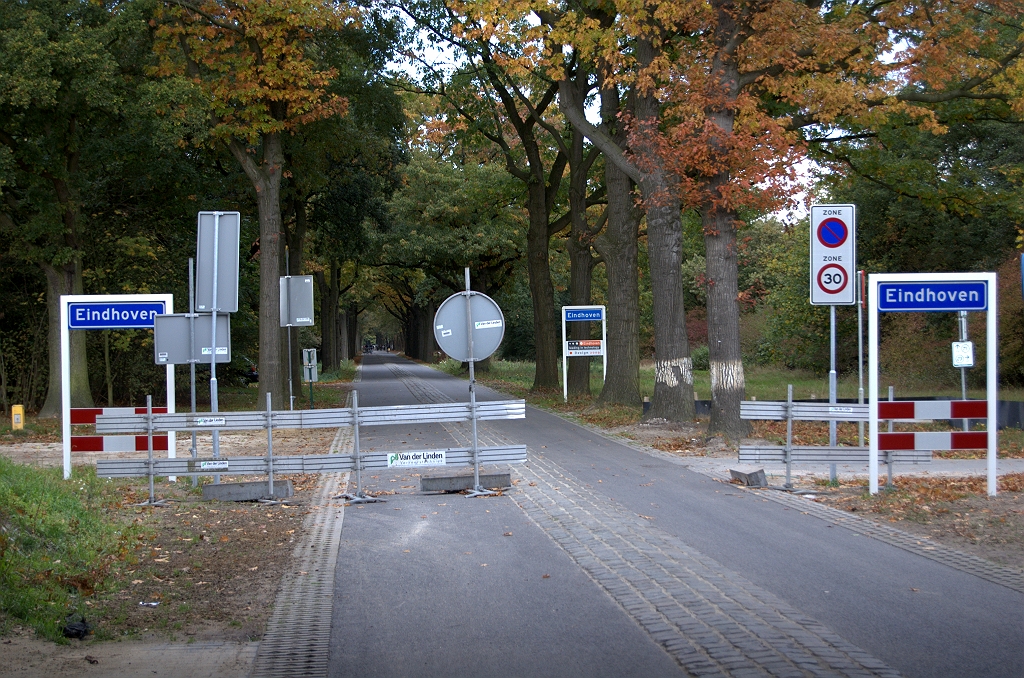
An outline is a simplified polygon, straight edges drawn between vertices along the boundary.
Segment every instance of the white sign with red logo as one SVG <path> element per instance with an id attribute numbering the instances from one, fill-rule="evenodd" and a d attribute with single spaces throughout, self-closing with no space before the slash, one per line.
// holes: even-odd
<path id="1" fill-rule="evenodd" d="M 851 305 L 857 302 L 855 269 L 856 261 L 856 208 L 851 204 L 813 205 L 811 211 L 810 254 L 810 304 L 815 305 Z"/>

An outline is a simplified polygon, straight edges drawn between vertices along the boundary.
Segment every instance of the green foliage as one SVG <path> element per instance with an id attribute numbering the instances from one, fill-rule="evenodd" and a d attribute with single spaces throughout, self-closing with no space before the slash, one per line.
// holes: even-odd
<path id="1" fill-rule="evenodd" d="M 428 275 L 450 282 L 449 288 L 461 289 L 462 270 L 465 265 L 472 265 L 477 283 L 492 291 L 501 287 L 510 275 L 513 263 L 521 254 L 527 226 L 525 214 L 517 204 L 519 188 L 515 179 L 509 176 L 500 165 L 471 163 L 463 166 L 438 161 L 421 153 L 415 153 L 406 169 L 402 188 L 396 192 L 389 205 L 395 223 L 392 231 L 379 236 L 382 262 L 421 266 Z"/>
<path id="2" fill-rule="evenodd" d="M 858 207 L 858 257 L 860 265 L 870 271 L 895 272 L 992 270 L 1004 261 L 1024 223 L 1024 121 L 1003 104 L 959 101 L 936 107 L 936 114 L 949 130 L 940 134 L 925 130 L 906 118 L 897 118 L 874 130 L 857 130 L 869 138 L 823 144 L 820 156 L 838 171 L 827 176 L 823 182 L 832 202 L 853 203 Z"/>
<path id="3" fill-rule="evenodd" d="M 520 261 L 516 267 L 516 273 L 510 282 L 497 292 L 494 298 L 502 310 L 506 324 L 504 338 L 498 350 L 499 355 L 506 360 L 532 360 L 535 349 L 533 307 L 528 282 L 528 275 L 525 269 L 525 262 Z"/>
<path id="4" fill-rule="evenodd" d="M 116 485 L 96 478 L 94 473 L 78 470 L 70 481 L 63 481 L 60 469 L 40 469 L 16 464 L 0 456 L 0 612 L 33 628 L 42 636 L 59 641 L 63 621 L 69 613 L 83 611 L 82 599 L 107 586 L 109 575 L 122 563 L 128 560 L 134 547 L 144 534 L 136 525 L 123 523 L 110 515 L 107 509 L 120 501 Z"/>
<path id="5" fill-rule="evenodd" d="M 355 377 L 357 366 L 353 360 L 342 360 L 337 369 L 327 373 L 320 374 L 319 377 L 320 382 L 351 382 Z"/>
<path id="6" fill-rule="evenodd" d="M 692 366 L 694 370 L 699 370 L 706 371 L 710 369 L 709 354 L 709 348 L 706 344 L 692 349 L 691 352 Z"/>
<path id="7" fill-rule="evenodd" d="M 809 224 L 805 221 L 796 226 L 785 227 L 770 218 L 753 224 L 745 230 L 745 246 L 750 264 L 749 289 L 766 291 L 767 318 L 765 322 L 763 338 L 754 340 L 751 347 L 746 348 L 748 360 L 754 354 L 758 363 L 774 361 L 787 367 L 810 370 L 820 374 L 829 370 L 829 311 L 827 307 L 811 306 L 809 302 Z M 856 367 L 856 311 L 851 307 L 837 307 L 837 365 L 842 369 Z"/>

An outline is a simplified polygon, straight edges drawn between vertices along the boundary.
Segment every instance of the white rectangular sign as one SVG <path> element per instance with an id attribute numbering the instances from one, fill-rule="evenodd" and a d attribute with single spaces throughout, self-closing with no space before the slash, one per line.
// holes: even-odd
<path id="1" fill-rule="evenodd" d="M 815 205 L 811 206 L 810 231 L 810 304 L 815 305 L 852 305 L 857 302 L 856 285 L 856 207 L 850 203 L 830 205 Z"/>
<path id="2" fill-rule="evenodd" d="M 959 368 L 963 367 L 968 368 L 974 367 L 974 349 L 973 342 L 969 341 L 963 342 L 952 342 L 952 349 L 953 367 Z"/>
<path id="3" fill-rule="evenodd" d="M 446 465 L 446 450 L 427 450 L 404 452 L 394 452 L 388 453 L 388 467 L 404 467 L 435 466 Z"/>
<path id="4" fill-rule="evenodd" d="M 565 342 L 564 353 L 567 357 L 582 356 L 600 356 L 604 355 L 604 348 L 602 340 L 569 340 Z"/>

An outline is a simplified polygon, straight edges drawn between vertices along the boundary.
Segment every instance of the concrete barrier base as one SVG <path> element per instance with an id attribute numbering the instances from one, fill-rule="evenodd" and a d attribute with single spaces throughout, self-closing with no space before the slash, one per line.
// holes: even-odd
<path id="1" fill-rule="evenodd" d="M 421 477 L 421 492 L 456 492 L 473 489 L 474 483 L 474 475 L 467 475 L 432 477 Z M 509 473 L 499 473 L 497 474 L 480 474 L 479 479 L 481 487 L 488 488 L 504 488 L 511 487 L 511 478 Z"/>
<path id="2" fill-rule="evenodd" d="M 290 480 L 274 480 L 274 497 L 270 496 L 268 481 L 259 481 L 236 483 L 204 484 L 202 490 L 202 500 L 237 501 L 256 501 L 262 499 L 286 499 L 294 496 L 294 489 Z"/>

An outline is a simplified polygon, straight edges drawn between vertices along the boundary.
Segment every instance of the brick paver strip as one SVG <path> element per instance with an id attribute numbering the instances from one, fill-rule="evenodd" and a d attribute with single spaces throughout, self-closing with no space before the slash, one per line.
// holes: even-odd
<path id="1" fill-rule="evenodd" d="M 689 672 L 695 675 L 820 676 L 895 676 L 899 673 L 785 602 L 636 515 L 585 489 L 584 484 L 551 460 L 533 453 L 527 466 L 517 468 L 521 479 L 512 498 L 628 613 Z"/>

